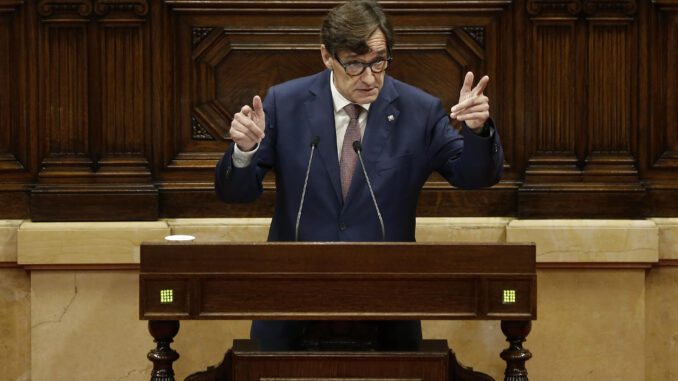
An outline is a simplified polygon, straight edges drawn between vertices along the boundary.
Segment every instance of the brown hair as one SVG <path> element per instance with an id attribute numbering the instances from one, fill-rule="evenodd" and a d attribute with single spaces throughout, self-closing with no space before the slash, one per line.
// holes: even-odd
<path id="1" fill-rule="evenodd" d="M 386 39 L 388 52 L 390 56 L 393 45 L 393 30 L 390 22 L 380 6 L 374 0 L 351 0 L 330 10 L 323 22 L 321 30 L 321 39 L 326 48 L 331 54 L 335 54 L 340 50 L 348 50 L 360 55 L 370 52 L 366 41 L 377 29 L 381 29 Z"/>

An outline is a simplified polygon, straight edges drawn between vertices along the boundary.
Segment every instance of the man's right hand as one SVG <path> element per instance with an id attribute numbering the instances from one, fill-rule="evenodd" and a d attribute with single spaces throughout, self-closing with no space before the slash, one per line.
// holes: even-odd
<path id="1" fill-rule="evenodd" d="M 253 150 L 261 141 L 265 135 L 265 115 L 261 99 L 258 95 L 253 98 L 252 107 L 246 105 L 242 107 L 241 111 L 235 114 L 231 124 L 230 133 L 231 137 L 241 151 L 246 152 Z"/>

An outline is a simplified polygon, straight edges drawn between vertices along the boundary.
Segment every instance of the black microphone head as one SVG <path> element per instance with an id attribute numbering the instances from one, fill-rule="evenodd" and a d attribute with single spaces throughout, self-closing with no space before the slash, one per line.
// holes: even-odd
<path id="1" fill-rule="evenodd" d="M 353 144 L 353 148 L 356 153 L 360 152 L 362 149 L 361 142 L 359 141 L 354 141 Z"/>
<path id="2" fill-rule="evenodd" d="M 317 146 L 319 142 L 319 136 L 314 136 L 311 141 L 310 145 L 312 146 L 310 147 L 317 147 Z"/>

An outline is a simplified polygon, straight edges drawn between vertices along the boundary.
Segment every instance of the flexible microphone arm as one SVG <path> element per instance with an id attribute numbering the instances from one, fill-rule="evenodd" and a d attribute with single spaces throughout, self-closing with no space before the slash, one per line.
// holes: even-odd
<path id="1" fill-rule="evenodd" d="M 311 141 L 310 145 L 311 147 L 311 151 L 308 164 L 305 178 L 302 192 L 301 199 L 296 221 L 295 230 L 295 241 L 298 241 L 298 234 L 301 215 L 307 186 L 308 182 L 313 155 L 314 151 L 317 146 L 319 142 L 319 136 L 314 136 Z"/>
<path id="2" fill-rule="evenodd" d="M 367 174 L 361 154 L 362 147 L 360 141 L 354 141 L 353 144 L 354 151 L 357 153 L 368 187 L 370 193 L 376 210 L 381 227 L 382 235 L 382 241 L 386 241 L 386 236 L 384 223 L 370 182 L 369 178 Z"/>

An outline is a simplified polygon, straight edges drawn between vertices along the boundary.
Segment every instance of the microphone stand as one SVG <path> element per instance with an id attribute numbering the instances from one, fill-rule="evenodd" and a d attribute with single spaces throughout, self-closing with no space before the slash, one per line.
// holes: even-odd
<path id="1" fill-rule="evenodd" d="M 315 148 L 317 147 L 319 140 L 319 136 L 314 136 L 311 141 L 311 151 L 308 164 L 305 178 L 301 197 L 300 204 L 297 216 L 295 228 L 295 242 L 298 241 L 298 234 L 301 215 L 305 196 L 307 186 L 310 172 L 311 165 Z"/>
<path id="2" fill-rule="evenodd" d="M 376 210 L 381 227 L 382 235 L 382 241 L 386 241 L 386 236 L 384 223 L 376 200 L 369 178 L 367 174 L 361 154 L 362 147 L 360 141 L 354 141 L 353 144 L 354 151 L 357 153 L 368 187 L 370 193 Z"/>

